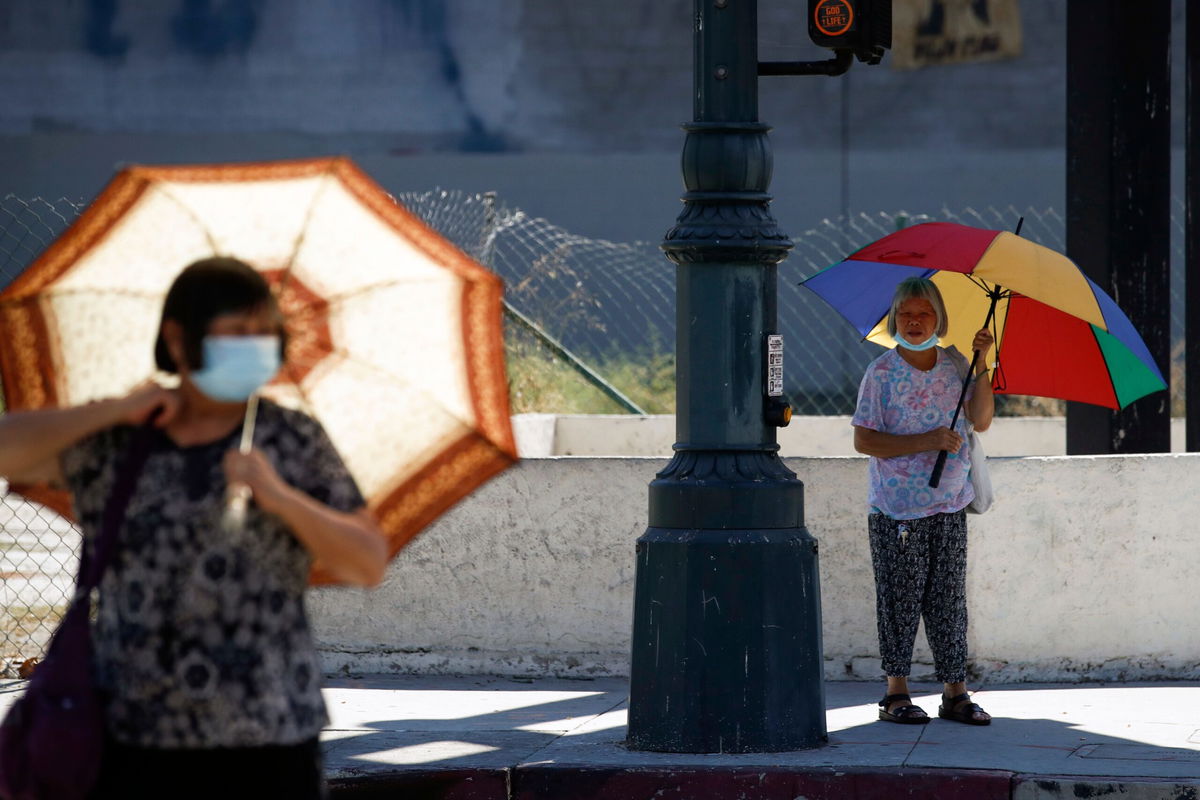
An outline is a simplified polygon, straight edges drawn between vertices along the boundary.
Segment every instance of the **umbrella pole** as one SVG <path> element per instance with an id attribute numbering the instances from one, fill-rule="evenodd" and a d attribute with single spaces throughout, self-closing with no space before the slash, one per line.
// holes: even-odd
<path id="1" fill-rule="evenodd" d="M 980 354 L 979 350 L 973 350 L 973 355 L 967 373 L 963 380 L 959 398 L 949 427 L 952 431 L 955 426 L 964 402 L 968 387 L 973 377 Z M 928 484 L 932 488 L 937 488 L 949 453 L 943 449 L 939 453 Z M 1000 287 L 996 285 L 990 293 L 991 301 L 988 313 L 985 320 L 984 327 L 990 326 L 992 321 L 998 300 L 1000 296 Z"/>
<path id="2" fill-rule="evenodd" d="M 246 484 L 238 483 L 229 486 L 225 509 L 222 521 L 223 528 L 230 533 L 240 533 L 244 527 L 248 504 L 253 492 Z M 248 399 L 239 449 L 240 453 L 247 454 L 252 450 L 258 403 L 257 391 Z"/>

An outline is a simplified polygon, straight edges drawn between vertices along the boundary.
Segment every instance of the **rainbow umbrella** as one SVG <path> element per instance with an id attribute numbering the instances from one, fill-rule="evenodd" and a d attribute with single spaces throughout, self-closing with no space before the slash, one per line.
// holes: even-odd
<path id="1" fill-rule="evenodd" d="M 890 348 L 896 344 L 886 331 L 886 319 L 897 284 L 913 276 L 932 279 L 942 293 L 949 319 L 949 332 L 940 342 L 969 353 L 975 332 L 988 323 L 995 333 L 997 367 L 993 373 L 993 391 L 1002 394 L 1022 394 L 1064 399 L 1120 409 L 1148 394 L 1167 388 L 1164 378 L 1137 331 L 1113 300 L 1065 256 L 1008 232 L 975 228 L 955 223 L 931 222 L 902 229 L 865 247 L 803 282 L 849 321 L 865 339 Z"/>

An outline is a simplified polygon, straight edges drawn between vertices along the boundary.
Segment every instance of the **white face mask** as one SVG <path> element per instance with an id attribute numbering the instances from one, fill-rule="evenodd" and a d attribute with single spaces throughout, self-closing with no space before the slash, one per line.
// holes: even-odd
<path id="1" fill-rule="evenodd" d="M 935 333 L 923 342 L 917 344 L 913 344 L 907 341 L 902 335 L 898 335 L 895 339 L 898 345 L 910 351 L 922 351 L 927 350 L 937 345 L 939 341 L 939 337 Z"/>
<path id="2" fill-rule="evenodd" d="M 212 399 L 222 402 L 244 402 L 256 391 L 274 377 L 280 367 L 280 341 L 278 336 L 210 336 L 203 339 L 203 368 L 190 374 L 190 378 L 200 391 Z"/>

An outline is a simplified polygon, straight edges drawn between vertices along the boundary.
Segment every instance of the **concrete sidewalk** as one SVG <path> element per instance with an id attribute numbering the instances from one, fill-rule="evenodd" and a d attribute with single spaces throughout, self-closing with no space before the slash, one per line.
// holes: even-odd
<path id="1" fill-rule="evenodd" d="M 935 719 L 926 726 L 905 726 L 875 721 L 882 683 L 830 682 L 825 685 L 829 744 L 817 749 L 774 754 L 696 755 L 633 752 L 624 747 L 628 683 L 623 679 L 568 680 L 479 677 L 368 675 L 327 679 L 325 692 L 332 722 L 322 737 L 334 798 L 436 798 L 443 800 L 689 799 L 866 800 L 905 798 L 976 800 L 1120 797 L 1135 800 L 1197 800 L 1200 796 L 1200 682 L 1022 685 L 981 686 L 973 698 L 996 717 L 990 727 L 971 727 Z M 913 700 L 935 716 L 939 687 L 914 684 Z M 23 681 L 0 681 L 0 714 L 21 692 Z"/>
<path id="2" fill-rule="evenodd" d="M 493 800 L 559 798 L 746 798 L 848 800 L 875 798 L 1082 798 L 1200 798 L 1200 683 L 1008 685 L 979 688 L 974 699 L 997 718 L 990 727 L 972 727 L 935 719 L 927 726 L 905 726 L 875 721 L 882 683 L 827 682 L 829 745 L 815 750 L 755 755 L 690 755 L 632 752 L 624 747 L 627 680 L 617 679 L 580 680 L 368 675 L 327 680 L 326 694 L 332 721 L 324 736 L 327 765 L 335 797 L 419 797 Z M 939 686 L 917 685 L 913 700 L 936 716 Z"/>

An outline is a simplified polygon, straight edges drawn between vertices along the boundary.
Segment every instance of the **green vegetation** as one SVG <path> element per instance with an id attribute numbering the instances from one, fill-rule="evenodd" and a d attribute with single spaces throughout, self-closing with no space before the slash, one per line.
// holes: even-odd
<path id="1" fill-rule="evenodd" d="M 1184 342 L 1180 341 L 1172 348 L 1170 369 L 1171 417 L 1186 417 L 1186 387 L 1185 374 L 1186 370 Z"/>
<path id="2" fill-rule="evenodd" d="M 628 413 L 564 360 L 556 357 L 533 337 L 510 328 L 506 342 L 507 362 L 512 413 L 619 414 Z M 587 363 L 590 368 L 650 414 L 672 414 L 675 409 L 675 364 L 673 354 L 657 347 L 633 354 L 613 354 Z M 1037 416 L 1060 417 L 1066 415 L 1066 401 L 1022 395 L 999 395 L 996 399 L 998 416 Z M 1179 344 L 1172 355 L 1171 372 L 1171 413 L 1175 418 L 1185 416 L 1183 347 Z M 793 398 L 798 413 L 813 413 L 805 408 L 816 405 L 826 409 L 837 404 L 838 398 L 798 398 Z M 852 413 L 852 400 L 850 396 L 851 407 L 840 413 Z"/>
<path id="3" fill-rule="evenodd" d="M 675 410 L 675 360 L 673 354 L 656 351 L 642 356 L 614 357 L 602 361 L 598 371 L 639 406 L 652 414 L 673 414 Z"/>
<path id="4" fill-rule="evenodd" d="M 570 364 L 555 355 L 531 334 L 510 325 L 506 333 L 506 354 L 512 413 L 619 414 L 628 412 Z M 587 363 L 592 370 L 640 407 L 653 414 L 674 413 L 675 389 L 675 367 L 673 354 L 657 349 L 637 354 L 609 356 Z"/>
<path id="5" fill-rule="evenodd" d="M 1060 417 L 1066 414 L 1066 402 L 1062 400 L 1021 395 L 996 395 L 996 415 L 1005 417 L 1028 416 Z"/>

